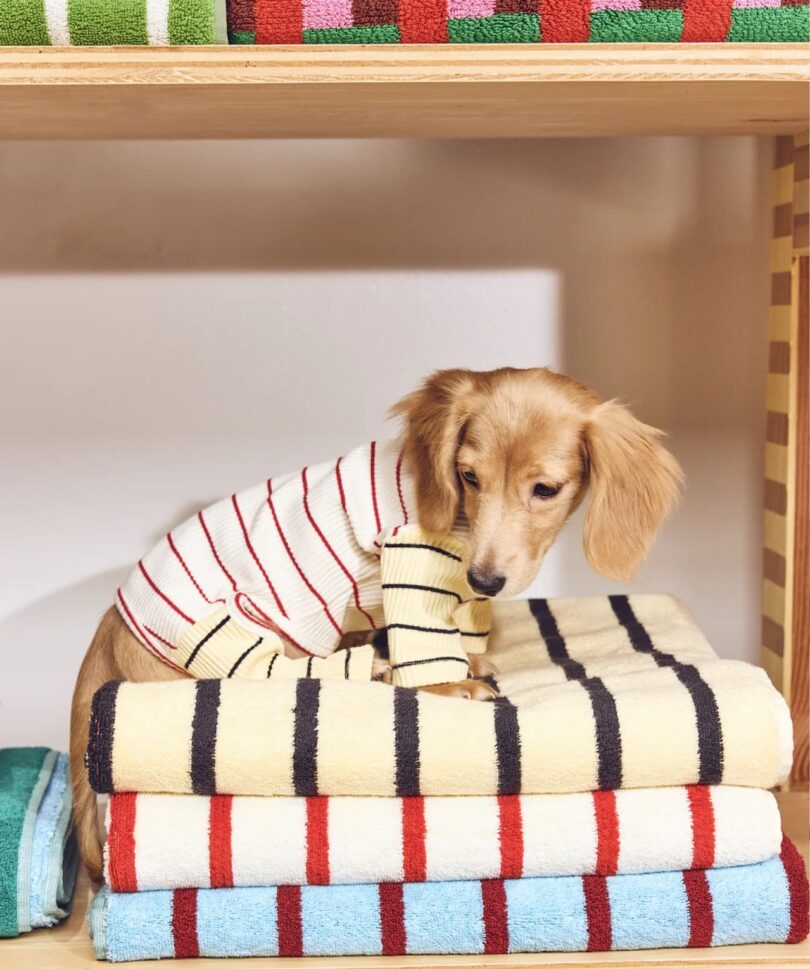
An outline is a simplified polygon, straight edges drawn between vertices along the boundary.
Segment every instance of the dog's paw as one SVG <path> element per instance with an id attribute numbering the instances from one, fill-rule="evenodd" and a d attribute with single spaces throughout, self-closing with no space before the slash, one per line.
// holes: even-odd
<path id="1" fill-rule="evenodd" d="M 468 660 L 471 678 L 480 678 L 488 676 L 496 676 L 499 672 L 497 666 L 489 660 L 485 654 L 468 655 Z"/>
<path id="2" fill-rule="evenodd" d="M 390 663 L 388 659 L 375 654 L 372 664 L 372 672 L 371 676 L 372 680 L 386 683 L 390 683 L 392 673 Z"/>
<path id="3" fill-rule="evenodd" d="M 474 679 L 466 679 L 466 680 L 453 683 L 441 684 L 419 687 L 421 691 L 433 693 L 435 695 L 472 700 L 494 700 L 499 694 L 495 689 L 483 681 Z"/>

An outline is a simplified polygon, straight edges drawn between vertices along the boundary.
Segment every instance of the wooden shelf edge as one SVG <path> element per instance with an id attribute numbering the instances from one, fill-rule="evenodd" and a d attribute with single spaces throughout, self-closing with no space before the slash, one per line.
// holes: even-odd
<path id="1" fill-rule="evenodd" d="M 0 48 L 0 139 L 348 138 L 451 138 L 598 137 L 672 134 L 791 134 L 808 127 L 809 45 L 535 45 L 329 46 L 136 48 Z"/>
<path id="2" fill-rule="evenodd" d="M 810 44 L 681 44 L 515 45 L 329 45 L 295 46 L 0 48 L 0 85 L 153 85 L 345 83 L 372 84 L 403 82 L 424 84 L 527 81 L 604 83 L 700 81 L 810 83 Z"/>

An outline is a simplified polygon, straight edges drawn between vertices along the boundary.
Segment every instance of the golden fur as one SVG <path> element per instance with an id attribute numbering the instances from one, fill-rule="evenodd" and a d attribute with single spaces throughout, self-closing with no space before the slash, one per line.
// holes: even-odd
<path id="1" fill-rule="evenodd" d="M 504 369 L 483 373 L 460 370 L 439 371 L 394 407 L 392 413 L 405 421 L 405 458 L 414 475 L 420 524 L 429 530 L 446 532 L 462 511 L 469 525 L 467 564 L 473 574 L 498 574 L 506 580 L 500 595 L 507 598 L 523 591 L 536 575 L 543 558 L 566 520 L 590 490 L 590 502 L 584 527 L 584 552 L 593 569 L 612 579 L 628 579 L 643 559 L 658 527 L 677 497 L 681 474 L 677 461 L 659 444 L 661 432 L 639 421 L 617 401 L 600 403 L 594 392 L 575 380 L 544 369 Z M 533 497 L 533 488 L 539 484 L 561 489 L 554 497 Z M 478 486 L 464 482 L 461 472 L 474 472 Z"/>
<path id="2" fill-rule="evenodd" d="M 544 556 L 566 520 L 590 491 L 584 534 L 584 552 L 591 566 L 609 578 L 628 579 L 643 558 L 659 525 L 676 498 L 681 475 L 677 462 L 659 443 L 661 432 L 642 423 L 617 401 L 600 402 L 592 391 L 576 381 L 543 369 L 504 369 L 484 373 L 456 369 L 438 372 L 394 407 L 392 413 L 403 420 L 405 461 L 414 476 L 420 525 L 429 530 L 447 533 L 462 516 L 468 523 L 466 561 L 472 583 L 504 582 L 495 594 L 505 598 L 522 592 L 537 574 Z M 110 679 L 139 682 L 183 676 L 143 648 L 113 607 L 104 615 L 79 671 L 72 704 L 70 756 L 76 826 L 81 855 L 94 881 L 102 877 L 102 858 L 94 792 L 90 789 L 84 765 L 92 694 Z M 472 679 L 423 689 L 449 696 L 487 700 L 494 692 L 480 680 Z M 486 660 L 471 658 L 472 677 L 488 672 Z M 538 484 L 556 493 L 547 497 L 533 494 Z M 463 474 L 474 475 L 476 484 L 465 481 Z"/>

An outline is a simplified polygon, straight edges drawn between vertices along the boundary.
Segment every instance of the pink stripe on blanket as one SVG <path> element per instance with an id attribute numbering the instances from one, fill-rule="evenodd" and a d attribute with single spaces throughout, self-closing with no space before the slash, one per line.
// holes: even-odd
<path id="1" fill-rule="evenodd" d="M 641 0 L 592 0 L 591 8 L 593 12 L 604 10 L 635 11 L 642 9 Z"/>
<path id="2" fill-rule="evenodd" d="M 448 19 L 477 18 L 491 17 L 495 12 L 495 0 L 448 0 Z"/>
<path id="3" fill-rule="evenodd" d="M 353 25 L 353 12 L 352 0 L 303 0 L 303 23 L 304 29 L 319 29 L 349 27 Z"/>

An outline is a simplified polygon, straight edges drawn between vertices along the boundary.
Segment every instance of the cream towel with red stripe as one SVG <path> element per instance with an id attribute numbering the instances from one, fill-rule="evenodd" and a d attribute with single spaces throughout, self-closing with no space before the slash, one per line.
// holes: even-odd
<path id="1" fill-rule="evenodd" d="M 501 698 L 490 704 L 445 698 L 381 684 L 307 679 L 281 682 L 228 679 L 104 685 L 94 698 L 87 760 L 91 784 L 99 792 L 136 791 L 143 793 L 380 796 L 535 794 L 702 784 L 771 788 L 786 778 L 792 758 L 792 733 L 788 706 L 760 668 L 717 657 L 681 603 L 669 596 L 641 595 L 494 603 L 490 653 L 497 666 Z"/>
<path id="2" fill-rule="evenodd" d="M 270 798 L 129 794 L 114 794 L 108 803 L 105 872 L 110 890 L 124 892 L 165 889 L 301 884 L 336 884 L 433 881 L 567 875 L 607 875 L 746 865 L 777 856 L 781 843 L 780 816 L 772 793 L 754 789 L 696 786 L 563 795 L 448 798 Z"/>

